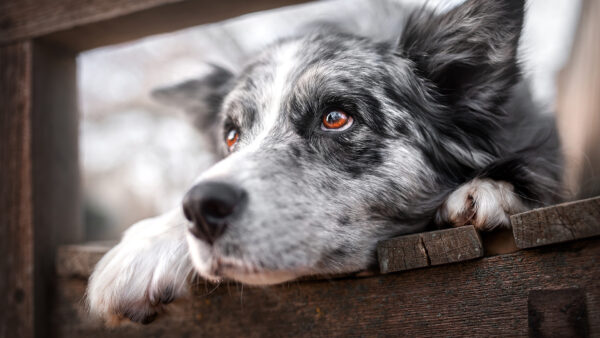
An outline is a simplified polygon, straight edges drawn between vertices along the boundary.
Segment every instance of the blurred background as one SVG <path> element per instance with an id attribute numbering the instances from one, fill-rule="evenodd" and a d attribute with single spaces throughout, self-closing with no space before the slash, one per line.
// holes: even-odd
<path id="1" fill-rule="evenodd" d="M 295 34 L 314 22 L 341 22 L 360 34 L 383 39 L 394 38 L 392 27 L 401 25 L 403 16 L 410 7 L 420 6 L 426 1 L 414 0 L 329 0 L 256 13 L 214 24 L 199 26 L 171 33 L 154 36 L 125 44 L 88 51 L 78 57 L 78 82 L 81 117 L 80 141 L 85 204 L 86 240 L 115 239 L 128 226 L 141 219 L 157 215 L 178 205 L 181 198 L 196 176 L 216 161 L 208 151 L 206 142 L 174 107 L 165 107 L 153 101 L 149 94 L 152 89 L 198 77 L 208 70 L 208 61 L 236 71 L 248 57 L 276 39 Z M 565 178 L 568 189 L 578 198 L 600 193 L 600 179 L 596 171 L 600 162 L 600 120 L 598 92 L 600 88 L 599 0 L 530 0 L 520 50 L 525 76 L 531 80 L 536 101 L 556 112 L 567 156 L 568 170 Z M 448 9 L 463 0 L 429 0 L 428 5 Z"/>

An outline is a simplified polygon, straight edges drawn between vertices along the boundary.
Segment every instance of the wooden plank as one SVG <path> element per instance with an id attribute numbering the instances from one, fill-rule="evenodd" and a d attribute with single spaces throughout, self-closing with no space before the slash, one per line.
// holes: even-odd
<path id="1" fill-rule="evenodd" d="M 153 34 L 162 33 L 201 24 L 218 21 L 251 12 L 300 3 L 307 0 L 256 0 L 252 1 L 238 0 L 219 1 L 201 0 L 92 0 L 85 1 L 73 0 L 42 0 L 36 1 L 6 0 L 0 3 L 0 44 L 6 43 L 20 39 L 50 35 L 53 42 L 77 51 L 123 42 Z"/>
<path id="2" fill-rule="evenodd" d="M 545 208 L 537 209 L 511 216 L 514 237 L 517 247 L 522 249 L 541 246 L 600 235 L 600 197 L 597 197 L 573 202 L 565 203 Z"/>
<path id="3" fill-rule="evenodd" d="M 3 105 L 0 114 L 0 258 L 0 337 L 33 337 L 34 286 L 33 275 L 34 254 L 33 243 L 33 214 L 30 135 L 31 131 L 31 71 L 32 47 L 29 41 L 0 47 L 0 101 Z"/>
<path id="4" fill-rule="evenodd" d="M 526 337 L 529 331 L 528 296 L 531 290 L 578 288 L 585 294 L 590 337 L 600 336 L 600 262 L 600 239 L 596 238 L 561 244 L 549 248 L 540 248 L 465 262 L 372 277 L 301 282 L 272 287 L 252 287 L 229 284 L 218 286 L 199 284 L 191 297 L 169 305 L 168 312 L 147 326 L 129 324 L 108 330 L 98 321 L 90 318 L 82 301 L 86 286 L 84 280 L 63 278 L 59 282 L 54 322 L 58 337 L 117 337 L 202 336 L 236 337 L 287 336 L 445 336 L 464 336 L 473 337 L 506 336 Z"/>
<path id="5" fill-rule="evenodd" d="M 568 288 L 570 289 L 548 290 L 533 290 L 529 292 L 528 299 L 528 311 L 529 337 L 589 337 L 589 328 L 586 304 L 585 292 L 579 288 Z"/>
<path id="6" fill-rule="evenodd" d="M 377 249 L 380 271 L 384 273 L 407 270 L 424 267 L 459 262 L 481 257 L 483 256 L 483 249 L 480 236 L 474 226 L 470 225 L 461 227 L 396 237 L 388 240 L 381 241 L 378 245 Z"/>
<path id="7" fill-rule="evenodd" d="M 95 265 L 111 247 L 111 246 L 99 244 L 88 244 L 84 245 L 68 245 L 59 247 L 56 256 L 56 267 L 57 275 L 63 277 L 73 277 L 88 278 L 91 274 Z"/>

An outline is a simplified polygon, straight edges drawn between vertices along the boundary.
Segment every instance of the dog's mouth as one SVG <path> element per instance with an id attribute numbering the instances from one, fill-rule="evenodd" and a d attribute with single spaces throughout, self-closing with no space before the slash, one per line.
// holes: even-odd
<path id="1" fill-rule="evenodd" d="M 239 258 L 233 257 L 225 256 L 206 246 L 199 245 L 199 243 L 188 235 L 188 241 L 190 253 L 190 257 L 194 265 L 195 269 L 201 277 L 213 282 L 220 282 L 226 280 L 232 280 L 251 285 L 270 285 L 277 284 L 295 279 L 306 274 L 302 269 L 269 269 Z"/>
<path id="2" fill-rule="evenodd" d="M 237 281 L 249 285 L 269 285 L 282 283 L 297 278 L 300 273 L 296 271 L 284 270 L 271 270 L 257 267 L 251 264 L 236 259 L 213 256 L 208 271 L 201 272 L 203 276 L 213 281 L 232 280 Z"/>

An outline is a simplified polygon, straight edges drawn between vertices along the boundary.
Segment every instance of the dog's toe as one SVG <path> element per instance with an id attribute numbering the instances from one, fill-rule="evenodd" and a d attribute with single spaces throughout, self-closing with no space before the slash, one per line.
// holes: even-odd
<path id="1" fill-rule="evenodd" d="M 490 231 L 499 227 L 510 227 L 510 215 L 519 212 L 524 211 L 525 207 L 519 198 L 515 195 L 513 186 L 506 182 L 482 178 L 482 179 L 477 178 L 461 186 L 456 190 L 450 194 L 438 211 L 436 215 L 436 224 L 443 225 L 449 224 L 456 227 L 470 224 L 474 225 L 477 229 L 484 231 Z"/>

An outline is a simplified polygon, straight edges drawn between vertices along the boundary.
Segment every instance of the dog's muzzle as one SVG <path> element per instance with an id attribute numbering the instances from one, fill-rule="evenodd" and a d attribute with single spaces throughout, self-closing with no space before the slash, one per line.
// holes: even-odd
<path id="1" fill-rule="evenodd" d="M 183 211 L 186 218 L 191 222 L 189 230 L 195 237 L 206 242 L 211 245 L 224 233 L 230 220 L 241 211 L 246 203 L 247 198 L 247 194 L 245 190 L 231 184 L 222 182 L 204 182 L 196 185 L 188 191 L 183 200 Z"/>

